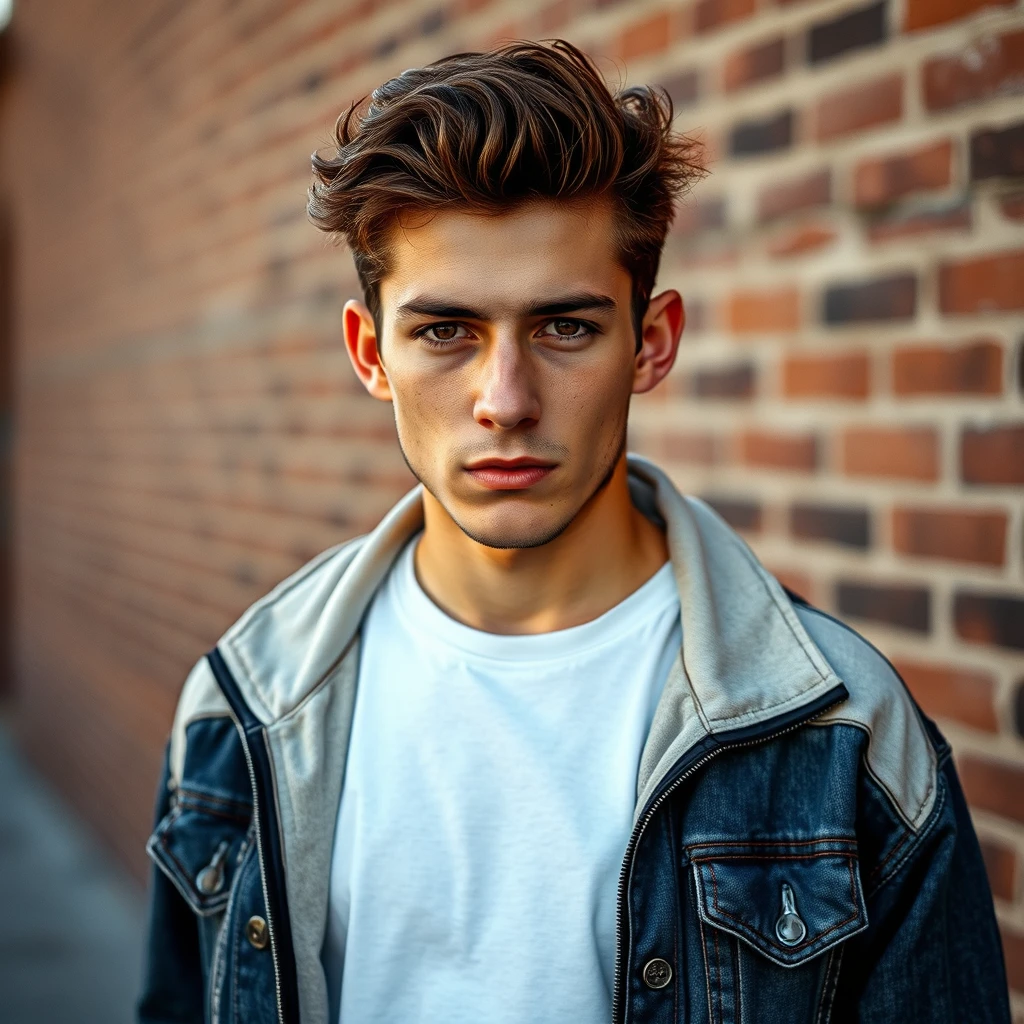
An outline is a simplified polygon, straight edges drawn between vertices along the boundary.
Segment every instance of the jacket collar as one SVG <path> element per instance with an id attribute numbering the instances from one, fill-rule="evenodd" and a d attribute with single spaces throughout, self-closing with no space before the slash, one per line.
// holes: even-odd
<path id="1" fill-rule="evenodd" d="M 692 719 L 704 733 L 715 734 L 757 724 L 815 700 L 840 682 L 806 633 L 779 583 L 763 568 L 745 542 L 704 502 L 681 494 L 662 470 L 639 456 L 629 455 L 629 481 L 634 504 L 664 527 L 681 601 L 683 649 L 656 715 L 654 733 L 671 732 Z M 422 487 L 418 485 L 398 502 L 367 537 L 330 550 L 254 605 L 224 636 L 219 646 L 254 714 L 266 725 L 296 711 L 334 672 L 351 647 L 370 601 L 404 544 L 423 526 Z"/>

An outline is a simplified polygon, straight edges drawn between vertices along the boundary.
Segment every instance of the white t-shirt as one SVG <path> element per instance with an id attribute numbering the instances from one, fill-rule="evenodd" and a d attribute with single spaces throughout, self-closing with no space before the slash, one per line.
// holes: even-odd
<path id="1" fill-rule="evenodd" d="M 416 580 L 412 555 L 418 536 L 407 545 L 368 609 L 362 637 L 358 688 L 333 854 L 327 935 L 323 955 L 331 993 L 332 1019 L 347 1024 L 584 1024 L 609 1020 L 614 970 L 617 880 L 632 826 L 639 760 L 666 677 L 682 642 L 677 589 L 669 562 L 619 605 L 584 625 L 544 634 L 501 635 L 475 630 L 451 618 L 430 600 Z"/>

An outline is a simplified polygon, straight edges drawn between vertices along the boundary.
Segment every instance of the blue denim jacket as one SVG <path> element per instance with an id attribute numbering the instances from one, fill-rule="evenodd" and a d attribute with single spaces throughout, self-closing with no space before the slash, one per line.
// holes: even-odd
<path id="1" fill-rule="evenodd" d="M 823 1024 L 828 1021 L 1009 1023 L 1007 986 L 989 886 L 947 743 L 915 704 L 889 663 L 855 632 L 783 591 L 736 534 L 699 500 L 682 496 L 658 468 L 631 455 L 630 480 L 635 503 L 665 528 L 680 594 L 685 644 L 670 674 L 641 757 L 634 826 L 620 872 L 613 1019 L 634 1024 Z M 154 862 L 147 969 L 138 1013 L 141 1023 L 326 1024 L 331 1018 L 322 956 L 331 854 L 357 676 L 360 619 L 396 554 L 423 522 L 418 487 L 393 509 L 372 534 L 325 552 L 251 608 L 189 674 L 175 717 L 148 851 Z"/>

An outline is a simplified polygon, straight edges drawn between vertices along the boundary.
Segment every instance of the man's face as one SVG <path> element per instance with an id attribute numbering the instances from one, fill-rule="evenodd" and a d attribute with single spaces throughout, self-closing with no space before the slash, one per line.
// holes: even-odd
<path id="1" fill-rule="evenodd" d="M 391 271 L 381 284 L 381 351 L 402 450 L 411 469 L 465 534 L 494 549 L 532 547 L 548 542 L 564 530 L 607 479 L 623 451 L 629 402 L 634 383 L 635 337 L 630 307 L 631 278 L 615 259 L 612 207 L 600 201 L 578 206 L 546 200 L 495 216 L 452 211 L 408 220 L 394 233 Z"/>

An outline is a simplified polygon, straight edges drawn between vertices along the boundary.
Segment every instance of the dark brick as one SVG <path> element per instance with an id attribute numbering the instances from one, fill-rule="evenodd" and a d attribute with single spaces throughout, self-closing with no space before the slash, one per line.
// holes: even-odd
<path id="1" fill-rule="evenodd" d="M 692 376 L 691 387 L 692 394 L 701 398 L 745 399 L 753 396 L 755 385 L 755 370 L 752 363 L 746 362 L 724 367 L 708 368 L 695 371 Z"/>
<path id="2" fill-rule="evenodd" d="M 970 199 L 965 198 L 934 204 L 918 204 L 902 209 L 890 210 L 872 217 L 867 228 L 867 235 L 872 242 L 881 242 L 915 236 L 936 231 L 957 230 L 966 231 L 970 229 L 972 222 Z"/>
<path id="3" fill-rule="evenodd" d="M 1016 685 L 1014 697 L 1014 720 L 1015 726 L 1018 736 L 1024 739 L 1024 677 Z"/>
<path id="4" fill-rule="evenodd" d="M 1024 935 L 1011 929 L 1006 925 L 1000 924 L 999 928 L 1009 988 L 1017 992 L 1024 992 Z"/>
<path id="5" fill-rule="evenodd" d="M 970 172 L 972 181 L 984 180 L 997 177 L 1011 177 L 1024 175 L 1024 120 L 1002 129 L 985 130 L 974 132 L 971 137 L 970 154 Z"/>
<path id="6" fill-rule="evenodd" d="M 959 591 L 954 596 L 953 618 L 957 634 L 962 638 L 971 642 L 992 645 L 1017 650 L 1024 650 L 1024 597 Z"/>
<path id="7" fill-rule="evenodd" d="M 870 545 L 870 516 L 866 507 L 847 508 L 806 503 L 799 503 L 792 506 L 790 513 L 790 530 L 793 536 L 804 539 L 827 541 L 849 547 L 864 549 Z"/>
<path id="8" fill-rule="evenodd" d="M 887 36 L 886 12 L 887 3 L 883 1 L 844 13 L 839 17 L 812 26 L 808 32 L 807 47 L 807 62 L 812 65 L 834 58 L 847 52 L 883 42 Z"/>
<path id="9" fill-rule="evenodd" d="M 853 284 L 838 284 L 827 287 L 824 298 L 823 319 L 826 324 L 839 324 L 910 319 L 915 316 L 917 283 L 914 274 L 897 274 Z"/>
<path id="10" fill-rule="evenodd" d="M 419 31 L 421 35 L 427 36 L 435 34 L 443 28 L 446 22 L 447 17 L 446 10 L 442 7 L 438 7 L 428 12 L 421 17 L 419 23 Z"/>
<path id="11" fill-rule="evenodd" d="M 729 146 L 730 154 L 737 157 L 749 156 L 786 149 L 792 145 L 793 138 L 794 116 L 792 110 L 788 110 L 765 118 L 748 120 L 736 124 L 730 133 Z"/>
<path id="12" fill-rule="evenodd" d="M 962 431 L 960 455 L 962 480 L 967 484 L 1024 486 L 1024 424 L 1005 424 L 986 427 L 967 427 Z"/>
<path id="13" fill-rule="evenodd" d="M 1011 902 L 1015 898 L 1017 869 L 1016 855 L 1013 849 L 987 837 L 980 837 L 980 845 L 983 859 L 990 886 L 994 896 Z"/>
<path id="14" fill-rule="evenodd" d="M 661 82 L 671 98 L 675 109 L 679 109 L 693 104 L 698 100 L 700 93 L 700 72 L 696 69 L 689 69 L 675 74 Z"/>
<path id="15" fill-rule="evenodd" d="M 1022 337 L 1018 344 L 1017 353 L 1017 381 L 1018 389 L 1024 396 L 1024 337 Z"/>
<path id="16" fill-rule="evenodd" d="M 920 633 L 928 633 L 930 629 L 930 592 L 924 587 L 855 583 L 840 581 L 836 586 L 836 606 L 841 614 L 894 626 Z"/>
<path id="17" fill-rule="evenodd" d="M 736 529 L 752 531 L 760 531 L 762 523 L 762 513 L 760 505 L 756 501 L 723 496 L 705 494 L 701 497 L 709 505 L 727 522 Z"/>

